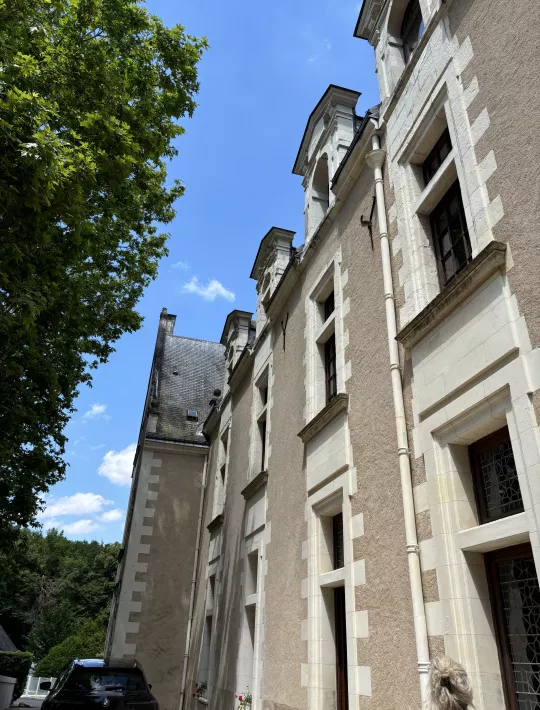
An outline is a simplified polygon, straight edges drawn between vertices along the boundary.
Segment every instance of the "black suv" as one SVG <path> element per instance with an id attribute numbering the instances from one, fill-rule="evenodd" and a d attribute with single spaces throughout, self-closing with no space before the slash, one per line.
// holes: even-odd
<path id="1" fill-rule="evenodd" d="M 111 661 L 107 663 L 102 659 L 76 659 L 67 664 L 60 674 L 52 691 L 50 682 L 41 682 L 40 689 L 51 690 L 42 704 L 42 710 L 65 710 L 89 708 L 96 710 L 108 709 L 113 710 L 159 710 L 158 703 L 150 691 L 151 686 L 147 684 L 142 668 L 134 661 Z"/>

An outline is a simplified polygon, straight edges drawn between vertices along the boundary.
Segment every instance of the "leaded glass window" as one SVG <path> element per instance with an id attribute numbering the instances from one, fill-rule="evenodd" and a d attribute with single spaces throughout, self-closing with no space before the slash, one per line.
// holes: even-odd
<path id="1" fill-rule="evenodd" d="M 469 448 L 472 469 L 474 478 L 479 520 L 482 524 L 524 511 L 521 494 L 518 477 L 508 429 L 506 427 L 477 442 Z"/>
<path id="2" fill-rule="evenodd" d="M 531 548 L 529 544 L 510 548 L 486 555 L 487 568 L 490 579 L 491 594 L 497 631 L 501 667 L 508 710 L 540 710 L 540 588 Z"/>

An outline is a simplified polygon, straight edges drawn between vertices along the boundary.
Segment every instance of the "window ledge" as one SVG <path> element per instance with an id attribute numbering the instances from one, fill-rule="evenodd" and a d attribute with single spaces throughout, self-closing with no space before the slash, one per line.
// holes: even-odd
<path id="1" fill-rule="evenodd" d="M 255 591 L 255 593 L 248 595 L 245 596 L 245 606 L 253 606 L 257 604 L 257 594 Z"/>
<path id="2" fill-rule="evenodd" d="M 483 553 L 529 541 L 529 525 L 527 513 L 523 512 L 455 533 L 456 545 L 463 551 Z"/>
<path id="3" fill-rule="evenodd" d="M 306 444 L 314 438 L 328 423 L 334 419 L 341 413 L 348 410 L 349 395 L 345 393 L 338 393 L 298 434 L 304 444 Z"/>
<path id="4" fill-rule="evenodd" d="M 344 586 L 345 580 L 345 569 L 346 568 L 342 567 L 326 573 L 319 574 L 318 578 L 318 582 L 321 587 L 331 588 L 335 588 Z"/>
<path id="5" fill-rule="evenodd" d="M 456 151 L 454 147 L 452 149 L 426 187 L 421 194 L 414 207 L 415 213 L 422 215 L 429 215 L 455 181 L 457 177 L 457 172 L 455 162 Z"/>
<path id="6" fill-rule="evenodd" d="M 208 699 L 200 697 L 198 697 L 197 700 L 200 703 L 207 706 L 208 704 Z"/>
<path id="7" fill-rule="evenodd" d="M 268 470 L 263 470 L 253 478 L 241 492 L 241 493 L 245 500 L 249 499 L 251 497 L 261 488 L 267 483 L 268 477 Z"/>
<path id="8" fill-rule="evenodd" d="M 410 349 L 425 337 L 446 318 L 484 282 L 497 271 L 505 269 L 507 244 L 493 240 L 470 262 L 460 274 L 455 278 L 411 321 L 397 334 L 396 338 L 406 349 Z"/>
<path id="9" fill-rule="evenodd" d="M 222 514 L 218 514 L 207 526 L 208 532 L 212 532 L 218 528 L 222 525 L 224 520 L 224 515 Z"/>
<path id="10" fill-rule="evenodd" d="M 336 314 L 335 309 L 328 318 L 321 327 L 321 328 L 316 339 L 316 344 L 325 344 L 326 342 L 335 331 L 335 324 Z"/>

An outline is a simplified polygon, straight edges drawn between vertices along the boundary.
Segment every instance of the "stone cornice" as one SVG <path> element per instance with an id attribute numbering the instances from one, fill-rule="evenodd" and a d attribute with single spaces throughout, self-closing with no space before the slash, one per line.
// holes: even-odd
<path id="1" fill-rule="evenodd" d="M 220 409 L 214 406 L 209 413 L 203 425 L 203 434 L 208 440 L 220 419 Z"/>
<path id="2" fill-rule="evenodd" d="M 231 391 L 234 392 L 234 391 L 243 379 L 248 370 L 253 362 L 254 356 L 253 350 L 250 346 L 246 345 L 229 378 L 228 383 Z"/>
<path id="3" fill-rule="evenodd" d="M 245 500 L 246 500 L 253 496 L 256 492 L 266 484 L 268 480 L 268 471 L 261 471 L 255 478 L 250 481 L 247 485 L 241 492 L 241 493 Z"/>
<path id="4" fill-rule="evenodd" d="M 406 349 L 410 349 L 426 336 L 472 294 L 483 283 L 496 272 L 505 269 L 507 244 L 493 240 L 476 256 L 458 276 L 454 279 L 410 322 L 397 334 L 396 338 Z"/>
<path id="5" fill-rule="evenodd" d="M 330 401 L 298 434 L 304 444 L 306 444 L 310 441 L 335 418 L 340 414 L 348 410 L 349 395 L 345 393 L 340 393 L 333 397 Z"/>
<path id="6" fill-rule="evenodd" d="M 224 514 L 220 514 L 213 518 L 213 519 L 207 526 L 207 530 L 211 533 L 222 525 L 224 520 Z"/>

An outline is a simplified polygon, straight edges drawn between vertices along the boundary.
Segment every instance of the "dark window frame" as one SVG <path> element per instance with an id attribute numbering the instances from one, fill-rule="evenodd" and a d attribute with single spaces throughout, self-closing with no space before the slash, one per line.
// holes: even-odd
<path id="1" fill-rule="evenodd" d="M 343 525 L 343 516 L 341 512 L 332 517 L 332 529 L 333 551 L 333 561 L 334 569 L 341 569 L 344 565 L 344 548 Z"/>
<path id="2" fill-rule="evenodd" d="M 325 300 L 323 306 L 324 318 L 324 322 L 326 322 L 330 316 L 331 316 L 335 309 L 335 302 L 334 289 Z"/>
<path id="3" fill-rule="evenodd" d="M 422 164 L 422 168 L 425 186 L 429 184 L 440 167 L 452 149 L 452 144 L 448 127 L 447 127 L 442 134 Z M 435 161 L 436 167 L 431 167 Z M 442 157 L 440 155 L 444 153 Z"/>
<path id="4" fill-rule="evenodd" d="M 334 589 L 334 616 L 335 638 L 336 664 L 336 710 L 348 710 L 348 669 L 347 650 L 346 615 L 345 592 L 344 587 L 338 587 Z"/>
<path id="5" fill-rule="evenodd" d="M 336 358 L 336 350 L 335 333 L 333 333 L 324 344 L 324 366 L 325 376 L 326 398 L 326 403 L 329 403 L 337 394 L 337 381 Z"/>
<path id="6" fill-rule="evenodd" d="M 458 179 L 456 180 L 430 214 L 430 223 L 432 236 L 435 249 L 440 281 L 443 288 L 451 282 L 472 260 L 472 253 L 462 198 Z M 461 225 L 461 229 L 457 239 L 450 238 L 451 242 L 448 250 L 443 251 L 443 242 L 451 220 L 450 206 L 455 199 L 457 200 L 458 212 Z M 456 247 L 460 247 L 465 255 L 465 260 L 452 270 L 451 274 L 447 276 L 445 265 L 448 260 L 452 260 L 452 267 L 455 263 Z M 444 212 L 447 225 L 447 230 L 439 231 L 438 222 Z"/>
<path id="7" fill-rule="evenodd" d="M 405 10 L 401 26 L 400 35 L 403 45 L 403 53 L 405 64 L 407 64 L 414 51 L 423 32 L 424 26 L 419 0 L 410 0 Z"/>
<path id="8" fill-rule="evenodd" d="M 469 458 L 473 480 L 473 485 L 478 514 L 479 524 L 481 525 L 514 515 L 523 512 L 524 508 L 513 510 L 507 513 L 502 513 L 499 515 L 492 515 L 488 513 L 483 480 L 479 462 L 479 456 L 484 453 L 503 443 L 511 442 L 508 427 L 506 426 L 481 439 L 468 447 Z"/>
<path id="9" fill-rule="evenodd" d="M 261 471 L 266 471 L 266 448 L 267 426 L 267 421 L 265 417 L 259 421 L 259 429 L 261 440 Z"/>
<path id="10" fill-rule="evenodd" d="M 485 566 L 492 612 L 494 621 L 496 642 L 498 653 L 506 710 L 519 710 L 517 691 L 514 672 L 512 665 L 512 655 L 505 616 L 500 584 L 497 572 L 497 564 L 506 560 L 517 559 L 524 557 L 534 557 L 530 543 L 526 543 L 519 545 L 505 548 L 484 554 Z"/>

